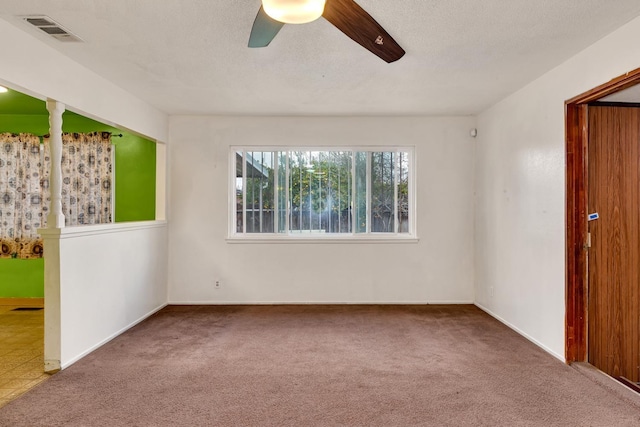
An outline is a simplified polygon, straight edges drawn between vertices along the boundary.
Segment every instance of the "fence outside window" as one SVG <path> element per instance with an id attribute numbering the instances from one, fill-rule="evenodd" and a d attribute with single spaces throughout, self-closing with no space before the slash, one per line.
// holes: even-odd
<path id="1" fill-rule="evenodd" d="M 231 151 L 232 179 L 232 222 L 230 226 L 232 238 L 256 234 L 298 237 L 319 237 L 325 235 L 414 235 L 413 193 L 413 150 L 408 148 L 338 149 L 288 149 L 241 148 L 233 147 Z"/>

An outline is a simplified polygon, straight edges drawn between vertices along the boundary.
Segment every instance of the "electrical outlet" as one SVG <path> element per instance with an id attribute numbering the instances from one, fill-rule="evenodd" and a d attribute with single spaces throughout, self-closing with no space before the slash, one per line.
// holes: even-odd
<path id="1" fill-rule="evenodd" d="M 221 285 L 221 281 L 218 279 L 217 278 L 214 282 L 214 288 L 216 289 L 220 289 Z"/>
<path id="2" fill-rule="evenodd" d="M 493 297 L 494 295 L 494 288 L 492 285 L 489 289 L 490 296 Z"/>

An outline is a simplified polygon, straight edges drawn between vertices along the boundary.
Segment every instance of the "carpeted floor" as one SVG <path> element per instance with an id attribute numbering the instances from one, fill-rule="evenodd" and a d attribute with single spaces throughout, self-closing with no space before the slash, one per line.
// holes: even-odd
<path id="1" fill-rule="evenodd" d="M 210 307 L 168 307 L 0 410 L 0 426 L 456 426 L 640 426 L 640 398 L 625 392 L 599 373 L 567 366 L 473 306 L 268 306 Z"/>

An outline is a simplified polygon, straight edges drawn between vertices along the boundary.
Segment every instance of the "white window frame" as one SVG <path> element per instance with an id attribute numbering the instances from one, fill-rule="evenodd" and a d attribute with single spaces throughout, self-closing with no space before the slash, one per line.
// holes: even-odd
<path id="1" fill-rule="evenodd" d="M 229 146 L 228 225 L 228 243 L 357 243 L 361 242 L 378 243 L 418 243 L 416 217 L 417 213 L 416 180 L 416 146 L 409 146 L 382 145 L 379 146 Z M 237 232 L 236 225 L 237 218 L 236 193 L 236 155 L 239 151 L 244 152 L 270 152 L 274 153 L 275 164 L 279 164 L 276 153 L 293 151 L 314 152 L 346 151 L 367 153 L 366 184 L 367 200 L 366 204 L 367 226 L 366 232 L 334 233 L 278 233 L 278 191 L 274 195 L 274 204 L 276 212 L 274 216 L 274 233 L 246 233 L 246 179 L 243 179 L 243 232 Z M 394 185 L 395 192 L 394 211 L 395 215 L 394 222 L 395 232 L 371 232 L 371 152 L 406 152 L 409 156 L 409 173 L 408 180 L 409 202 L 409 217 L 408 232 L 398 233 L 397 185 Z M 355 170 L 355 154 L 353 158 L 351 175 L 353 182 L 352 189 L 352 216 L 356 214 L 353 205 L 356 199 Z M 287 155 L 285 194 L 289 195 L 289 156 Z M 394 179 L 397 184 L 399 169 L 398 164 L 400 156 L 396 156 Z M 285 230 L 289 230 L 289 209 L 285 217 Z M 243 177 L 246 176 L 246 161 L 243 161 Z M 274 177 L 277 186 L 277 172 Z"/>

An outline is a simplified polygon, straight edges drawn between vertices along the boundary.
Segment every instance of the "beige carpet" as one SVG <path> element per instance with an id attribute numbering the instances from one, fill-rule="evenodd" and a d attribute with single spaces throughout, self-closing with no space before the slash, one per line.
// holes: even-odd
<path id="1" fill-rule="evenodd" d="M 617 389 L 613 382 L 596 371 L 566 366 L 473 306 L 253 306 L 245 307 L 169 307 L 1 409 L 0 426 L 640 426 L 640 400 Z"/>

